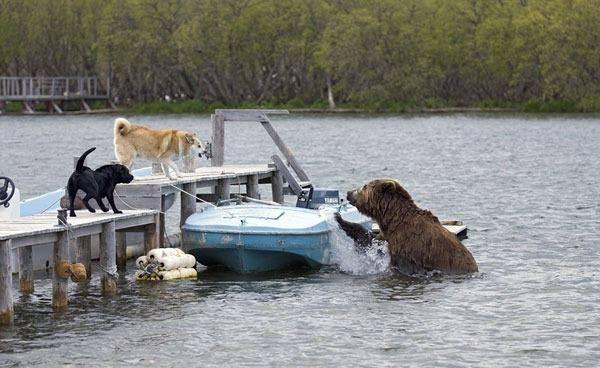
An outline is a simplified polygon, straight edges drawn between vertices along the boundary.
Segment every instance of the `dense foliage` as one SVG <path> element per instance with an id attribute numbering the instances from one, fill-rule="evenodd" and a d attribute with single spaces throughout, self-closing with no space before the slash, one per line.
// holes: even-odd
<path id="1" fill-rule="evenodd" d="M 97 75 L 111 78 L 114 96 L 121 101 L 154 101 L 168 96 L 229 104 L 287 104 L 304 106 L 327 100 L 328 83 L 337 102 L 375 108 L 394 104 L 425 106 L 509 106 L 515 103 L 544 103 L 560 101 L 581 110 L 600 110 L 600 0 L 97 0 L 0 0 L 0 75 Z"/>

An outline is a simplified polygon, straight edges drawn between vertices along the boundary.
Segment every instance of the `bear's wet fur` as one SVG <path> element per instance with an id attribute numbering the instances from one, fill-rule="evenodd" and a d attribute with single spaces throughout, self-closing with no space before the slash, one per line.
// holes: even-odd
<path id="1" fill-rule="evenodd" d="M 471 253 L 460 241 L 457 237 L 442 226 L 437 217 L 427 210 L 420 209 L 406 190 L 395 179 L 375 179 L 358 189 L 348 192 L 347 196 L 350 203 L 357 207 L 360 212 L 374 219 L 379 225 L 382 235 L 388 243 L 392 266 L 403 274 L 412 275 L 426 274 L 435 271 L 450 275 L 473 273 L 478 271 L 477 263 Z"/>

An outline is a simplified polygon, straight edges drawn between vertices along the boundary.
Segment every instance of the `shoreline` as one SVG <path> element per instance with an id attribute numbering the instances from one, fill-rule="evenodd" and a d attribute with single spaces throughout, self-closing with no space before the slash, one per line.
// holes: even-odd
<path id="1" fill-rule="evenodd" d="M 546 103 L 523 103 L 504 107 L 492 106 L 488 107 L 476 106 L 441 106 L 437 107 L 419 106 L 411 106 L 403 104 L 391 104 L 383 106 L 349 105 L 343 105 L 334 109 L 330 109 L 322 104 L 316 104 L 304 106 L 290 106 L 286 104 L 271 104 L 257 105 L 245 104 L 227 105 L 218 103 L 208 104 L 202 101 L 191 100 L 183 101 L 157 101 L 118 106 L 114 109 L 101 108 L 89 112 L 77 110 L 64 110 L 64 114 L 59 114 L 42 110 L 37 110 L 32 114 L 23 113 L 15 106 L 0 114 L 0 117 L 5 115 L 9 116 L 22 115 L 37 116 L 62 115 L 110 114 L 114 113 L 148 115 L 177 114 L 210 114 L 216 109 L 285 109 L 293 113 L 344 114 L 425 114 L 448 113 L 523 113 L 546 114 L 591 114 L 600 113 L 600 106 L 588 106 L 584 108 L 571 102 L 557 101 Z"/>

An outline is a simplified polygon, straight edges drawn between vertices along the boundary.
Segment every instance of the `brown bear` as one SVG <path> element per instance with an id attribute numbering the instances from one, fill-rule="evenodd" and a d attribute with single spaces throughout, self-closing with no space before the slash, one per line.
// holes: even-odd
<path id="1" fill-rule="evenodd" d="M 388 243 L 392 264 L 399 272 L 409 275 L 422 274 L 436 270 L 446 274 L 463 274 L 477 272 L 478 267 L 472 255 L 456 236 L 444 228 L 436 217 L 430 211 L 421 209 L 416 205 L 407 191 L 395 179 L 375 179 L 358 189 L 349 191 L 347 195 L 348 201 L 362 213 L 374 219 L 379 225 L 383 237 Z M 348 223 L 342 221 L 340 225 L 345 232 L 356 240 L 359 245 L 365 242 L 365 234 L 358 231 Z"/>

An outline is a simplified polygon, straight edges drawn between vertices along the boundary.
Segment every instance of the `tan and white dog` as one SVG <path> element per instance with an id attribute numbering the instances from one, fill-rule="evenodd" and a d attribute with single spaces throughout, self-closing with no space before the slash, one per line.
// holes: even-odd
<path id="1" fill-rule="evenodd" d="M 181 157 L 191 155 L 193 150 L 199 150 L 200 154 L 205 151 L 204 145 L 195 133 L 173 129 L 153 129 L 140 125 L 130 123 L 127 119 L 121 118 L 116 118 L 114 125 L 114 138 L 115 154 L 119 163 L 130 168 L 135 158 L 139 157 L 160 163 L 164 174 L 170 179 L 174 179 L 169 172 L 169 167 L 173 169 L 179 178 L 181 175 L 176 165 L 172 160 L 173 157 Z"/>

